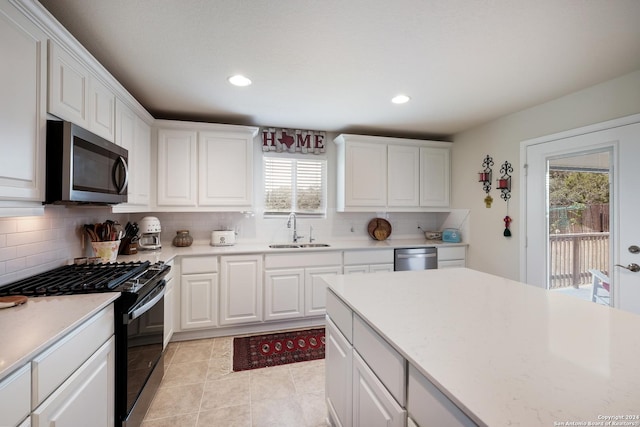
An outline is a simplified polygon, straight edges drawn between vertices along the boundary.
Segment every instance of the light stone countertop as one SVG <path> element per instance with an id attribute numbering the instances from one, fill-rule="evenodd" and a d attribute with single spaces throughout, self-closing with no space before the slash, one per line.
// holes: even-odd
<path id="1" fill-rule="evenodd" d="M 29 298 L 28 303 L 0 310 L 0 380 L 9 375 L 68 333 L 90 318 L 119 297 L 120 293 L 115 292 L 89 294 Z"/>
<path id="2" fill-rule="evenodd" d="M 481 426 L 539 426 L 605 424 L 608 416 L 640 416 L 640 316 L 465 268 L 326 277 L 331 289 L 472 419 Z M 640 419 L 618 419 L 632 423 L 619 425 L 640 425 Z"/>
<path id="3" fill-rule="evenodd" d="M 457 246 L 467 246 L 465 242 L 457 243 L 448 243 L 440 241 L 433 241 L 422 239 L 388 239 L 384 241 L 366 240 L 353 240 L 319 241 L 315 243 L 328 243 L 330 247 L 302 248 L 285 248 L 273 249 L 268 246 L 273 243 L 282 244 L 293 244 L 289 242 L 255 243 L 245 243 L 241 242 L 232 246 L 211 246 L 208 241 L 195 241 L 191 247 L 180 248 L 172 246 L 170 241 L 163 241 L 161 250 L 140 250 L 134 255 L 118 255 L 118 262 L 145 261 L 155 262 L 160 261 L 167 262 L 178 256 L 221 255 L 236 255 L 254 253 L 274 254 L 281 253 L 304 253 L 318 251 L 336 251 L 364 249 L 369 250 L 414 247 L 434 247 Z"/>

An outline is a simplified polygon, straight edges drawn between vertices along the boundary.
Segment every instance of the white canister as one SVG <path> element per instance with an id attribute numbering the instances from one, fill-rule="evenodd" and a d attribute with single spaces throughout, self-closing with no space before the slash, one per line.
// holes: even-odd
<path id="1" fill-rule="evenodd" d="M 211 236 L 211 246 L 230 246 L 236 244 L 236 236 L 235 231 L 229 230 L 215 230 L 217 231 L 212 231 Z"/>

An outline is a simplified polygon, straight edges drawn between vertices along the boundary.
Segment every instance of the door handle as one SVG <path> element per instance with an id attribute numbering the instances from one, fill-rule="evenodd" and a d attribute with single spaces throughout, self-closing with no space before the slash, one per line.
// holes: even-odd
<path id="1" fill-rule="evenodd" d="M 621 267 L 626 269 L 632 272 L 639 272 L 640 270 L 640 265 L 639 265 L 635 263 L 631 263 L 627 266 L 621 265 L 619 264 L 615 264 L 615 266 Z"/>

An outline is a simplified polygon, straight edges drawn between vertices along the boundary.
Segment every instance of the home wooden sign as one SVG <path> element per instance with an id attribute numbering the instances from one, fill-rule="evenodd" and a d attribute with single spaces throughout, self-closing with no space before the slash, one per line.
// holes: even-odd
<path id="1" fill-rule="evenodd" d="M 261 133 L 262 135 L 262 150 L 265 152 L 273 151 L 274 152 L 283 152 L 309 154 L 320 154 L 325 152 L 325 143 L 326 133 L 323 131 L 317 131 L 293 129 L 271 128 L 263 128 Z"/>

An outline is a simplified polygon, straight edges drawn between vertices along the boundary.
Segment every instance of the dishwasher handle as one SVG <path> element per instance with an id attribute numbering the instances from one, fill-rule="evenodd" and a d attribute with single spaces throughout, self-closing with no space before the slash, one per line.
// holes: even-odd
<path id="1" fill-rule="evenodd" d="M 396 257 L 399 259 L 422 258 L 433 258 L 437 256 L 437 254 L 435 253 L 429 253 L 427 254 L 396 254 Z"/>

